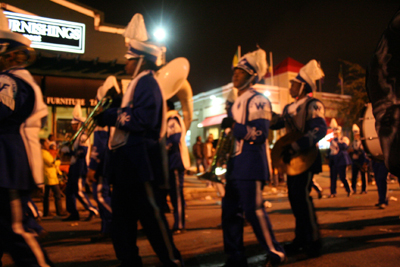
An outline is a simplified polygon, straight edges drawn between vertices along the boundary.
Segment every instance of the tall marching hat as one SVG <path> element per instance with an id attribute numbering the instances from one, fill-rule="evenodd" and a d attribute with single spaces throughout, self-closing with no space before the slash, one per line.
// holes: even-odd
<path id="1" fill-rule="evenodd" d="M 251 81 L 255 82 L 256 83 L 261 80 L 264 75 L 266 74 L 268 66 L 266 59 L 266 53 L 263 49 L 259 48 L 257 50 L 246 54 L 242 57 L 240 58 L 237 66 L 235 66 L 235 69 L 238 68 L 242 69 L 252 76 Z"/>
<path id="2" fill-rule="evenodd" d="M 115 76 L 111 75 L 112 76 L 108 76 L 105 81 L 98 89 L 97 94 L 96 96 L 97 100 L 101 100 L 103 97 L 108 96 L 112 97 L 117 94 L 120 94 L 121 92 L 119 85 Z"/>
<path id="3" fill-rule="evenodd" d="M 137 13 L 132 18 L 125 30 L 123 34 L 125 38 L 126 45 L 128 46 L 128 50 L 125 55 L 125 58 L 129 59 L 140 58 L 142 57 L 152 62 L 156 63 L 157 59 L 161 56 L 162 52 L 161 48 L 153 44 L 148 42 L 148 36 L 143 17 L 141 14 Z"/>
<path id="4" fill-rule="evenodd" d="M 305 92 L 310 93 L 316 90 L 316 81 L 324 77 L 325 76 L 323 70 L 315 59 L 312 59 L 305 65 L 301 68 L 297 76 L 291 81 L 294 81 L 302 84 L 303 86 L 299 93 L 299 96 L 302 92 L 302 90 L 305 90 Z"/>
<path id="5" fill-rule="evenodd" d="M 359 134 L 360 134 L 360 128 L 357 126 L 359 125 L 353 124 L 352 129 L 354 135 Z"/>
<path id="6" fill-rule="evenodd" d="M 13 32 L 10 31 L 9 26 L 8 20 L 1 9 L 0 10 L 0 55 L 17 49 L 21 47 L 30 47 L 31 41 L 27 38 L 21 34 Z"/>
<path id="7" fill-rule="evenodd" d="M 332 118 L 330 123 L 330 127 L 331 127 L 334 133 L 340 133 L 342 128 L 343 127 L 339 126 L 335 118 Z"/>
<path id="8" fill-rule="evenodd" d="M 82 111 L 81 106 L 79 103 L 75 105 L 72 115 L 73 115 L 73 120 L 72 118 L 71 124 L 77 124 L 86 120 L 86 118 L 82 116 Z"/>

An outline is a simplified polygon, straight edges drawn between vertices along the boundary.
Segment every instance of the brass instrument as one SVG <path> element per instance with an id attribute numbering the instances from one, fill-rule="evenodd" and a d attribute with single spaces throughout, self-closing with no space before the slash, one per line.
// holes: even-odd
<path id="1" fill-rule="evenodd" d="M 82 136 L 81 141 L 82 142 L 86 142 L 97 126 L 97 123 L 94 117 L 105 111 L 105 110 L 109 108 L 112 103 L 112 98 L 109 96 L 105 96 L 99 101 L 80 128 L 77 131 L 73 136 L 73 137 L 68 140 L 63 142 L 60 146 L 65 146 L 69 148 L 71 152 L 72 151 L 74 150 L 74 144 L 78 138 L 83 134 L 81 133 L 85 133 L 85 136 Z"/>
<path id="2" fill-rule="evenodd" d="M 280 138 L 275 144 L 271 152 L 272 163 L 273 167 L 278 169 L 278 171 L 282 173 L 286 173 L 292 176 L 297 175 L 309 169 L 312 165 L 316 159 L 318 155 L 318 150 L 317 146 L 313 146 L 307 150 L 293 156 L 289 163 L 283 162 L 282 155 L 284 151 L 285 147 L 289 145 L 303 136 L 302 132 L 296 131 L 292 131 Z"/>
<path id="3" fill-rule="evenodd" d="M 227 170 L 227 162 L 233 150 L 235 137 L 234 137 L 232 131 L 225 133 L 225 130 L 221 130 L 215 154 L 213 158 L 213 161 L 208 171 L 204 173 L 198 174 L 198 178 L 220 183 L 225 184 L 221 177 L 221 176 L 225 174 Z"/>

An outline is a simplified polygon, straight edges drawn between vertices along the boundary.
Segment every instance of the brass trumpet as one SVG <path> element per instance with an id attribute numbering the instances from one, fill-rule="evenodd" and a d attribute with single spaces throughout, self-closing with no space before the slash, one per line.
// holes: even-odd
<path id="1" fill-rule="evenodd" d="M 221 177 L 221 176 L 225 174 L 227 170 L 226 166 L 229 158 L 232 153 L 234 145 L 234 141 L 235 139 L 233 135 L 232 130 L 225 134 L 225 130 L 221 130 L 219 139 L 217 145 L 216 152 L 213 158 L 213 161 L 208 171 L 204 173 L 198 174 L 198 178 L 220 183 L 225 184 Z"/>
<path id="2" fill-rule="evenodd" d="M 97 125 L 97 123 L 94 117 L 98 115 L 106 110 L 111 106 L 112 102 L 112 98 L 109 96 L 105 96 L 97 103 L 93 110 L 89 115 L 85 121 L 70 140 L 65 141 L 60 145 L 62 146 L 66 146 L 70 148 L 70 152 L 74 150 L 74 144 L 79 137 L 80 137 L 82 133 L 85 133 L 86 137 L 82 136 L 82 137 L 81 141 L 84 142 L 88 139 L 93 132 Z"/>

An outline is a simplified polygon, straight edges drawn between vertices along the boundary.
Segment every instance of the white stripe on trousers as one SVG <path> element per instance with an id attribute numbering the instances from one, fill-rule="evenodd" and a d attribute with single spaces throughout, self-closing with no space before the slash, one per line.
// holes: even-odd
<path id="1" fill-rule="evenodd" d="M 174 262 L 175 261 L 173 253 L 172 245 L 169 239 L 167 230 L 160 216 L 160 211 L 156 203 L 154 196 L 153 190 L 151 185 L 149 182 L 145 182 L 144 184 L 148 198 L 149 203 L 150 203 L 153 208 L 154 212 L 154 215 L 159 225 L 159 228 L 162 234 L 163 242 L 167 248 L 169 257 L 172 262 Z"/>
<path id="2" fill-rule="evenodd" d="M 285 257 L 284 253 L 276 250 L 271 237 L 269 230 L 268 223 L 264 216 L 264 213 L 262 207 L 262 196 L 261 185 L 261 181 L 256 181 L 255 185 L 256 187 L 256 207 L 261 207 L 261 209 L 256 209 L 256 214 L 258 218 L 258 220 L 264 236 L 264 238 L 271 252 L 277 255 L 281 258 L 281 261 L 283 261 Z"/>
<path id="3" fill-rule="evenodd" d="M 112 213 L 112 209 L 104 199 L 102 194 L 103 186 L 103 177 L 101 176 L 100 175 L 99 180 L 97 186 L 97 198 L 98 200 L 108 212 Z"/>
<path id="4" fill-rule="evenodd" d="M 45 257 L 41 248 L 38 242 L 33 234 L 25 231 L 22 223 L 23 219 L 23 213 L 22 206 L 19 194 L 16 190 L 9 190 L 10 194 L 10 205 L 12 216 L 12 228 L 15 234 L 20 235 L 24 239 L 26 243 L 30 248 L 36 259 L 39 265 L 45 267 L 49 267 L 46 262 Z"/>

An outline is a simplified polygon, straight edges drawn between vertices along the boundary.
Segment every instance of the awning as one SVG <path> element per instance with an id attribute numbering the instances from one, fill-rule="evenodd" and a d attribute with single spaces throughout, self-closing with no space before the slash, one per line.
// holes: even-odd
<path id="1" fill-rule="evenodd" d="M 203 127 L 214 126 L 212 125 L 217 125 L 221 124 L 223 119 L 228 116 L 226 115 L 228 114 L 221 114 L 219 115 L 218 115 L 207 117 L 201 123 Z"/>

